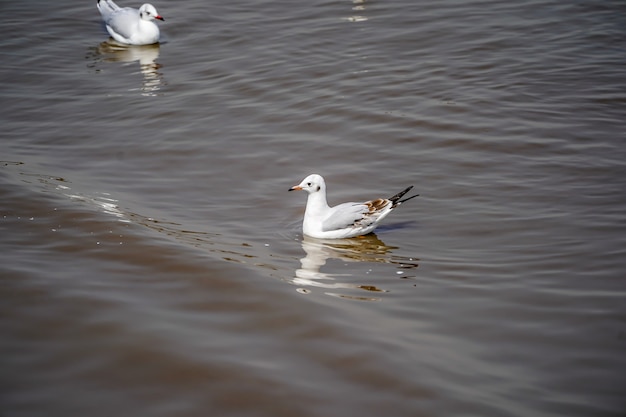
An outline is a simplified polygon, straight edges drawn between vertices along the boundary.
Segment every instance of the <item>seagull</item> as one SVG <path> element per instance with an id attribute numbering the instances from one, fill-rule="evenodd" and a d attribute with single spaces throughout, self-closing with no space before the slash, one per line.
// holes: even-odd
<path id="1" fill-rule="evenodd" d="M 155 19 L 165 21 L 158 13 L 155 7 L 147 3 L 142 5 L 139 9 L 129 8 L 130 7 L 121 8 L 111 0 L 97 0 L 97 7 L 101 14 L 103 20 L 110 35 L 119 43 L 130 45 L 145 45 L 154 44 L 159 41 L 160 31 L 158 27 L 153 21 Z"/>
<path id="2" fill-rule="evenodd" d="M 287 191 L 303 190 L 309 193 L 303 223 L 303 233 L 308 236 L 323 239 L 338 239 L 349 238 L 367 234 L 373 231 L 388 214 L 400 204 L 418 196 L 416 195 L 400 200 L 403 196 L 411 190 L 413 185 L 389 198 L 380 198 L 360 203 L 353 202 L 343 203 L 331 208 L 328 204 L 326 197 L 326 185 L 323 177 L 317 174 L 310 174 L 298 185 L 292 187 Z"/>

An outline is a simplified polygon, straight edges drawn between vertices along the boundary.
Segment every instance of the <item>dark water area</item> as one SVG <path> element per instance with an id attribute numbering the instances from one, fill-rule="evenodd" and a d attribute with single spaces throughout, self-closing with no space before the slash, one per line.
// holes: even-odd
<path id="1" fill-rule="evenodd" d="M 61 2 L 3 3 L 0 45 L 0 348 L 0 416 L 383 416 L 624 416 L 626 412 L 626 164 L 626 54 L 626 4 L 617 1 L 557 2 L 396 1 L 246 2 L 153 2 L 163 17 L 161 45 L 123 48 L 109 43 L 94 2 Z M 390 196 L 412 184 L 421 196 L 401 206 L 371 236 L 330 241 L 304 237 L 300 231 L 306 196 L 286 191 L 312 172 L 325 176 L 331 204 Z"/>

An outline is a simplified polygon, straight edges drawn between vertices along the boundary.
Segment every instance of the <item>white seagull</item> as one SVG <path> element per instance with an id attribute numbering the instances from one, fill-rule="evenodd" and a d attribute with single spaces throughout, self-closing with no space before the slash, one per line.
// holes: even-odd
<path id="1" fill-rule="evenodd" d="M 331 208 L 328 204 L 326 197 L 326 186 L 323 177 L 317 174 L 310 174 L 298 185 L 291 187 L 288 191 L 303 190 L 309 193 L 303 222 L 303 233 L 311 237 L 325 239 L 336 239 L 349 238 L 367 234 L 373 231 L 384 218 L 394 209 L 402 203 L 418 196 L 416 195 L 400 200 L 413 186 L 409 187 L 390 198 L 380 198 L 360 203 L 353 202 L 343 203 Z"/>
<path id="2" fill-rule="evenodd" d="M 97 7 L 101 14 L 103 20 L 110 35 L 119 43 L 131 45 L 145 45 L 154 44 L 159 41 L 160 33 L 159 27 L 154 23 L 154 19 L 164 20 L 158 13 L 155 7 L 147 3 L 142 5 L 139 9 L 129 8 L 130 7 L 121 8 L 111 0 L 97 0 Z"/>

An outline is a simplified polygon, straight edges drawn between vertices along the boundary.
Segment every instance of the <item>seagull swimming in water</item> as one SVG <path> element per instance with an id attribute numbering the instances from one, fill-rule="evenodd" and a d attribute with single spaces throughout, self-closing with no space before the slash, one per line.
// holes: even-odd
<path id="1" fill-rule="evenodd" d="M 160 33 L 159 27 L 154 22 L 155 19 L 165 21 L 158 13 L 155 7 L 147 3 L 142 5 L 139 9 L 129 8 L 130 7 L 121 8 L 111 0 L 97 0 L 97 7 L 101 14 L 107 30 L 113 39 L 120 43 L 130 45 L 145 45 L 154 44 L 159 41 Z"/>
<path id="2" fill-rule="evenodd" d="M 326 239 L 336 239 L 349 238 L 367 234 L 373 231 L 388 214 L 399 205 L 419 195 L 415 195 L 407 198 L 400 199 L 414 187 L 410 187 L 389 198 L 380 198 L 360 203 L 351 202 L 340 204 L 334 207 L 328 205 L 326 195 L 326 186 L 323 177 L 317 174 L 310 174 L 298 185 L 291 187 L 288 191 L 303 190 L 309 193 L 303 223 L 303 233 L 310 237 Z"/>

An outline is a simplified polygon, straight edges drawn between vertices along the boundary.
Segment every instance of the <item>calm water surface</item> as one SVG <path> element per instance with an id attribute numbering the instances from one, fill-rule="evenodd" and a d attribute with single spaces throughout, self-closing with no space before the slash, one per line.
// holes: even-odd
<path id="1" fill-rule="evenodd" d="M 626 162 L 626 66 L 626 4 L 621 1 L 313 1 L 153 2 L 166 21 L 160 24 L 164 41 L 158 46 L 122 48 L 109 43 L 94 3 L 63 0 L 3 3 L 0 43 L 0 297 L 0 415 L 16 416 L 624 416 L 626 412 Z M 375 233 L 360 239 L 322 241 L 303 237 L 300 228 L 306 197 L 286 190 L 314 171 L 327 177 L 330 203 L 389 196 L 411 184 L 422 195 L 394 212 Z"/>

